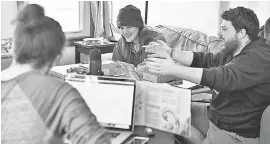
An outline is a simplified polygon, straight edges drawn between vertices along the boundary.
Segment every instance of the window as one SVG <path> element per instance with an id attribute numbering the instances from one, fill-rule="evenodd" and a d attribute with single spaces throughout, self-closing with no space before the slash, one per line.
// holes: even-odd
<path id="1" fill-rule="evenodd" d="M 11 22 L 12 21 L 16 18 L 17 10 L 17 3 L 13 1 L 1 1 L 1 38 L 10 38 L 14 35 L 13 34 L 15 27 Z"/>
<path id="2" fill-rule="evenodd" d="M 119 10 L 127 5 L 131 4 L 132 5 L 133 5 L 139 9 L 141 10 L 141 14 L 144 21 L 145 23 L 145 3 L 147 2 L 143 1 L 113 1 L 113 14 L 112 18 L 113 24 L 116 28 L 117 24 L 116 25 L 117 17 L 117 16 L 119 12 Z"/>
<path id="3" fill-rule="evenodd" d="M 75 1 L 29 1 L 29 3 L 33 3 L 38 4 L 44 7 L 46 15 L 56 20 L 60 23 L 62 27 L 64 32 L 66 33 L 67 37 L 69 37 L 90 36 L 90 6 L 89 2 Z"/>

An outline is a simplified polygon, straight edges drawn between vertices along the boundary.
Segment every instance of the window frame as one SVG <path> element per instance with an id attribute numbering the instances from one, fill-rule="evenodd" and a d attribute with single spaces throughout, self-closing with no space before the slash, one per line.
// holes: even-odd
<path id="1" fill-rule="evenodd" d="M 91 12 L 90 11 L 90 2 L 84 1 L 78 1 L 79 3 L 79 30 L 77 31 L 71 31 L 65 32 L 67 39 L 72 39 L 82 37 L 90 37 L 90 19 Z M 22 3 L 18 2 L 18 8 L 21 8 Z M 29 1 L 26 1 L 22 4 L 29 4 Z M 53 1 L 49 1 L 52 2 L 53 4 Z M 46 9 L 45 10 L 46 12 Z"/>
<path id="2" fill-rule="evenodd" d="M 90 14 L 91 16 L 90 9 L 90 2 L 83 1 L 79 1 L 79 24 L 80 30 L 78 31 L 65 32 L 67 38 L 71 38 L 84 37 L 90 36 Z"/>

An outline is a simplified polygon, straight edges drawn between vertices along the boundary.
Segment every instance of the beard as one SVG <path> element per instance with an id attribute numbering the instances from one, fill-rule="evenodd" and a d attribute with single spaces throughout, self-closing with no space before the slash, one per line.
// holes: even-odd
<path id="1" fill-rule="evenodd" d="M 224 46 L 223 53 L 228 56 L 231 55 L 233 55 L 235 51 L 239 48 L 239 41 L 236 37 L 237 36 L 233 37 L 233 38 L 229 40 L 225 40 L 224 42 Z"/>

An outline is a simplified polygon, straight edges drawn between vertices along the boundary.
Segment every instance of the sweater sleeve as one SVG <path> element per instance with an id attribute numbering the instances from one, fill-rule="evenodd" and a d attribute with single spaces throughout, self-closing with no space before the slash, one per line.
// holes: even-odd
<path id="1" fill-rule="evenodd" d="M 224 66 L 213 68 L 207 69 L 203 69 L 203 73 L 202 77 L 201 84 L 215 89 L 219 91 L 225 91 L 242 90 L 256 85 L 262 83 L 262 82 L 267 80 L 265 73 L 265 69 L 264 64 L 257 55 L 249 53 L 244 53 L 242 54 L 237 56 L 237 57 L 233 62 L 229 63 Z"/>
<path id="2" fill-rule="evenodd" d="M 222 57 L 221 52 L 220 52 L 216 54 L 210 53 L 211 52 L 206 53 L 200 52 L 193 52 L 194 58 L 193 56 L 193 60 L 191 66 L 191 67 L 208 68 L 213 67 L 217 67 L 219 64 Z"/>
<path id="3" fill-rule="evenodd" d="M 93 114 L 77 90 L 73 88 L 68 92 L 65 94 L 64 98 L 60 104 L 59 107 L 60 111 L 62 111 L 62 117 L 61 126 L 63 130 L 67 133 L 70 140 L 75 144 L 86 144 L 90 143 L 101 144 L 108 143 L 110 140 L 110 136 L 106 129 L 101 126 L 98 122 L 95 115 Z"/>
<path id="4" fill-rule="evenodd" d="M 152 28 L 148 27 L 146 27 L 143 29 L 142 30 L 139 36 L 140 38 L 140 44 L 143 45 L 147 45 L 151 42 L 156 42 L 154 41 L 160 40 L 166 43 L 167 43 L 167 41 L 163 33 L 161 33 L 157 31 Z"/>
<path id="5" fill-rule="evenodd" d="M 166 43 L 167 43 L 167 40 L 166 40 L 164 35 L 163 34 L 156 31 L 154 31 L 152 35 L 152 38 L 149 38 L 149 40 L 145 40 L 147 41 L 143 44 L 146 45 L 150 43 L 150 42 L 160 40 Z"/>
<path id="6" fill-rule="evenodd" d="M 120 39 L 115 46 L 113 51 L 112 60 L 117 61 L 117 60 L 120 61 L 124 61 L 124 58 L 122 52 L 121 53 L 122 40 Z"/>

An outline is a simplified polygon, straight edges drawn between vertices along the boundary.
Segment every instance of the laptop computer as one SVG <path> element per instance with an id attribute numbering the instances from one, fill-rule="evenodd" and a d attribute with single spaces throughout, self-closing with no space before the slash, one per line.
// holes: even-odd
<path id="1" fill-rule="evenodd" d="M 134 127 L 133 123 L 134 115 L 135 91 L 136 87 L 136 81 L 132 79 L 100 76 L 76 75 L 69 75 L 66 79 L 66 81 L 76 88 L 80 93 L 84 99 L 91 110 L 96 116 L 101 125 L 107 128 L 112 135 L 112 144 L 121 144 L 130 137 L 133 132 Z"/>

